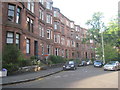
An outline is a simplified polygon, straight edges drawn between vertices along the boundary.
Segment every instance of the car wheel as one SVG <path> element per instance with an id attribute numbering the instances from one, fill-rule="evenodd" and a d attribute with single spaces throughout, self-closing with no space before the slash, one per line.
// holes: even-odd
<path id="1" fill-rule="evenodd" d="M 74 66 L 73 70 L 77 69 L 75 68 Z"/>
<path id="2" fill-rule="evenodd" d="M 118 71 L 117 67 L 116 69 L 115 67 L 115 71 Z"/>

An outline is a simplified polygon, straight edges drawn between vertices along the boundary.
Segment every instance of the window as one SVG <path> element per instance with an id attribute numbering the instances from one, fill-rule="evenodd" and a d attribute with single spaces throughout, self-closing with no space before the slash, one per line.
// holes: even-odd
<path id="1" fill-rule="evenodd" d="M 58 12 L 56 11 L 54 11 L 54 17 L 59 17 L 58 14 Z"/>
<path id="2" fill-rule="evenodd" d="M 34 12 L 34 2 L 31 2 L 31 10 L 33 14 Z"/>
<path id="3" fill-rule="evenodd" d="M 55 30 L 60 28 L 58 27 L 60 26 L 58 22 L 54 22 L 54 28 Z"/>
<path id="4" fill-rule="evenodd" d="M 70 40 L 67 40 L 67 46 L 71 47 L 70 46 Z"/>
<path id="5" fill-rule="evenodd" d="M 70 24 L 71 29 L 72 28 L 74 28 L 74 23 L 72 21 Z"/>
<path id="6" fill-rule="evenodd" d="M 59 48 L 55 48 L 55 55 L 58 56 Z"/>
<path id="7" fill-rule="evenodd" d="M 27 17 L 27 27 L 30 32 L 30 19 L 31 18 Z"/>
<path id="8" fill-rule="evenodd" d="M 26 42 L 26 53 L 29 54 L 30 54 L 30 39 L 27 39 Z"/>
<path id="9" fill-rule="evenodd" d="M 27 18 L 27 25 L 28 31 L 33 32 L 34 28 L 34 21 L 28 17 Z"/>
<path id="10" fill-rule="evenodd" d="M 47 32 L 47 39 L 51 39 L 51 30 L 48 29 Z"/>
<path id="11" fill-rule="evenodd" d="M 17 22 L 15 23 L 20 24 L 20 20 L 21 12 L 21 8 L 19 7 L 18 6 L 16 10 L 16 7 L 13 5 L 9 4 L 8 7 L 8 20 L 13 22 Z M 16 18 L 15 19 L 15 17 L 16 17 Z"/>
<path id="12" fill-rule="evenodd" d="M 30 10 L 31 4 L 29 1 L 27 6 L 28 10 Z"/>
<path id="13" fill-rule="evenodd" d="M 30 10 L 33 14 L 34 12 L 34 2 L 30 2 L 30 0 L 27 4 L 27 6 L 28 10 Z"/>
<path id="14" fill-rule="evenodd" d="M 72 45 L 72 47 L 75 47 L 75 42 L 73 41 L 71 41 Z"/>
<path id="15" fill-rule="evenodd" d="M 51 2 L 46 2 L 46 8 L 52 10 L 52 6 Z"/>
<path id="16" fill-rule="evenodd" d="M 48 14 L 47 14 L 46 18 L 46 22 L 52 24 L 52 16 Z"/>
<path id="17" fill-rule="evenodd" d="M 50 54 L 51 49 L 50 51 L 50 45 L 47 45 L 48 54 Z"/>
<path id="18" fill-rule="evenodd" d="M 20 11 L 21 13 L 21 8 L 18 7 L 17 10 L 16 21 L 16 23 L 20 24 L 20 13 L 21 15 Z"/>
<path id="19" fill-rule="evenodd" d="M 42 4 L 44 4 L 44 0 L 40 0 L 38 1 Z"/>
<path id="20" fill-rule="evenodd" d="M 44 20 L 44 14 L 43 10 L 40 9 L 39 12 L 39 18 L 42 20 Z"/>
<path id="21" fill-rule="evenodd" d="M 31 20 L 31 30 L 33 33 L 33 20 Z"/>
<path id="22" fill-rule="evenodd" d="M 20 34 L 16 34 L 16 44 L 20 49 Z"/>
<path id="23" fill-rule="evenodd" d="M 14 18 L 15 12 L 15 6 L 13 5 L 8 5 L 8 20 L 14 22 L 15 16 Z"/>
<path id="24" fill-rule="evenodd" d="M 57 42 L 60 43 L 60 35 L 57 35 Z"/>
<path id="25" fill-rule="evenodd" d="M 54 42 L 57 43 L 57 35 L 54 35 Z"/>
<path id="26" fill-rule="evenodd" d="M 79 47 L 79 45 L 80 44 L 76 43 L 76 47 Z"/>
<path id="27" fill-rule="evenodd" d="M 12 32 L 7 32 L 7 36 L 6 40 L 7 38 L 6 43 L 9 44 L 13 44 L 14 38 L 14 33 Z"/>
<path id="28" fill-rule="evenodd" d="M 60 43 L 60 35 L 54 35 L 54 42 L 56 43 Z"/>
<path id="29" fill-rule="evenodd" d="M 43 37 L 44 37 L 44 27 L 40 25 L 39 24 L 40 36 Z"/>

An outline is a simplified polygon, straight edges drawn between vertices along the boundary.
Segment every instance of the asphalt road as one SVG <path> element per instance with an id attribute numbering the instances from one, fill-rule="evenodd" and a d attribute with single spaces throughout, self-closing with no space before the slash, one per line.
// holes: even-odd
<path id="1" fill-rule="evenodd" d="M 62 71 L 62 72 L 55 74 L 54 75 L 39 79 L 39 80 L 29 82 L 25 83 L 18 84 L 5 86 L 2 88 L 118 88 L 118 72 L 120 71 L 104 71 L 103 68 L 95 68 L 92 66 L 86 66 L 84 67 L 78 67 L 77 70 Z"/>

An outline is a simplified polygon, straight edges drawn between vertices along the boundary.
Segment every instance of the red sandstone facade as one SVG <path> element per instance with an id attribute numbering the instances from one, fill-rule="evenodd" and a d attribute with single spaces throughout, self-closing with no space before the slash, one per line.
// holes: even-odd
<path id="1" fill-rule="evenodd" d="M 41 0 L 41 2 L 2 2 L 2 44 L 3 46 L 7 44 L 15 44 L 19 47 L 21 51 L 24 55 L 26 57 L 37 56 L 41 59 L 43 59 L 45 54 L 50 55 L 56 55 L 71 59 L 71 58 L 76 59 L 86 59 L 86 58 L 90 59 L 94 57 L 94 51 L 91 49 L 94 48 L 94 44 L 95 43 L 91 42 L 88 44 L 82 44 L 82 39 L 86 37 L 87 31 L 87 29 L 86 29 L 74 24 L 74 21 L 72 21 L 62 14 L 58 8 L 52 7 L 53 2 L 49 0 Z"/>

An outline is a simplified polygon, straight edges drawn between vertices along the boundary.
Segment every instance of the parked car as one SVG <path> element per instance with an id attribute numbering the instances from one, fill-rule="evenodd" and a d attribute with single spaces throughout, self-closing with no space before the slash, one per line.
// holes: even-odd
<path id="1" fill-rule="evenodd" d="M 104 70 L 115 70 L 115 71 L 120 69 L 120 63 L 117 61 L 112 61 L 108 62 L 108 63 L 104 65 Z"/>
<path id="2" fill-rule="evenodd" d="M 63 67 L 63 70 L 76 70 L 77 69 L 77 65 L 75 61 L 67 61 Z"/>
<path id="3" fill-rule="evenodd" d="M 102 67 L 103 65 L 103 61 L 101 60 L 95 60 L 94 63 L 94 67 Z"/>
<path id="4" fill-rule="evenodd" d="M 87 62 L 84 60 L 82 60 L 80 64 L 77 66 L 87 66 Z"/>
<path id="5" fill-rule="evenodd" d="M 90 59 L 88 62 L 87 60 L 87 65 L 92 65 L 92 61 Z"/>

